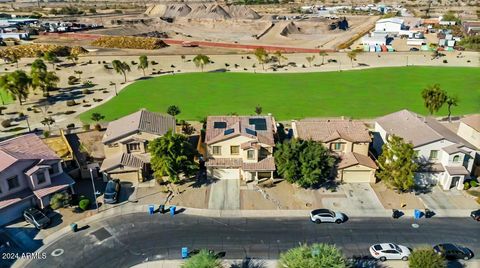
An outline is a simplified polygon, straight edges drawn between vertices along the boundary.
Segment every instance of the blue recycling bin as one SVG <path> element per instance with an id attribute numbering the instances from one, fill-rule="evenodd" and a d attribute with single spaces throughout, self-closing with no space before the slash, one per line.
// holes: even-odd
<path id="1" fill-rule="evenodd" d="M 415 209 L 414 212 L 414 218 L 416 219 L 420 219 L 422 215 L 422 212 L 419 210 Z"/>
<path id="2" fill-rule="evenodd" d="M 171 206 L 170 209 L 170 215 L 173 216 L 175 215 L 176 207 L 177 206 Z"/>
<path id="3" fill-rule="evenodd" d="M 182 247 L 181 251 L 181 255 L 182 259 L 184 259 L 188 258 L 188 247 Z"/>
<path id="4" fill-rule="evenodd" d="M 149 215 L 153 215 L 154 213 L 154 205 L 149 205 L 148 207 L 148 211 Z"/>

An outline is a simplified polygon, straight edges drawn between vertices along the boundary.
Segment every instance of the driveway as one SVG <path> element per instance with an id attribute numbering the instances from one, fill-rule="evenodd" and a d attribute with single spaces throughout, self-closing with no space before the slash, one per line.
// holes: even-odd
<path id="1" fill-rule="evenodd" d="M 365 211 L 366 215 L 370 214 L 375 211 L 384 211 L 384 208 L 377 196 L 372 188 L 369 183 L 349 183 L 345 184 L 339 185 L 338 189 L 338 193 L 344 193 L 346 197 L 331 197 L 323 198 L 322 201 L 325 207 L 332 209 L 337 209 L 346 212 L 348 215 L 348 211 Z"/>
<path id="2" fill-rule="evenodd" d="M 240 179 L 220 179 L 211 185 L 208 207 L 209 209 L 224 210 L 233 210 L 240 209 Z"/>
<path id="3" fill-rule="evenodd" d="M 439 187 L 435 185 L 430 193 L 420 194 L 419 197 L 428 209 L 439 212 L 443 210 L 447 210 L 452 212 L 457 211 L 478 209 L 479 206 L 474 199 L 466 196 L 459 190 L 455 189 L 451 189 L 448 191 L 444 191 Z"/>

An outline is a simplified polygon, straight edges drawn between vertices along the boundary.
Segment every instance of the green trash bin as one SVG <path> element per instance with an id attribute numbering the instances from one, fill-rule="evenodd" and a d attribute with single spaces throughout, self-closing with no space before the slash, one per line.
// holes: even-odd
<path id="1" fill-rule="evenodd" d="M 76 223 L 71 223 L 73 224 L 70 224 L 71 229 L 74 233 L 75 232 L 78 230 L 78 225 Z"/>

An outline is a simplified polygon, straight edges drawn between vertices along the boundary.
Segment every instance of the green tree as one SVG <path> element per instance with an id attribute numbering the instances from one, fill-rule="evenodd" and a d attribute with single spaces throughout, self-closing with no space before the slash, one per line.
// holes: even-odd
<path id="1" fill-rule="evenodd" d="M 284 60 L 288 60 L 288 58 L 287 57 L 283 55 L 281 51 L 276 51 L 273 53 L 276 58 L 277 58 L 279 65 L 281 65 L 281 61 Z"/>
<path id="2" fill-rule="evenodd" d="M 351 51 L 347 53 L 347 57 L 351 60 L 352 67 L 353 69 L 353 61 L 356 60 L 358 53 L 357 51 Z"/>
<path id="3" fill-rule="evenodd" d="M 311 55 L 313 56 L 307 56 L 306 59 L 309 64 L 309 67 L 313 66 L 312 65 L 312 63 L 315 59 L 315 55 Z"/>
<path id="4" fill-rule="evenodd" d="M 51 124 L 52 126 L 55 122 L 55 120 L 51 117 L 47 117 L 43 119 L 40 123 L 42 123 L 42 124 L 47 126 L 48 128 L 48 132 L 52 131 L 51 130 Z"/>
<path id="5" fill-rule="evenodd" d="M 112 66 L 115 71 L 119 74 L 122 74 L 124 77 L 124 81 L 126 84 L 127 80 L 126 73 L 131 71 L 131 69 L 128 63 L 120 61 L 121 60 L 113 60 L 112 62 Z"/>
<path id="6" fill-rule="evenodd" d="M 446 268 L 447 264 L 446 260 L 440 255 L 436 254 L 432 248 L 420 248 L 413 251 L 409 257 L 409 268 Z"/>
<path id="7" fill-rule="evenodd" d="M 175 116 L 179 114 L 180 114 L 181 111 L 179 107 L 175 105 L 172 105 L 167 108 L 167 114 L 172 115 L 170 116 Z"/>
<path id="8" fill-rule="evenodd" d="M 175 183 L 180 182 L 180 175 L 182 174 L 187 177 L 193 175 L 198 169 L 197 165 L 194 160 L 194 157 L 198 155 L 198 153 L 193 145 L 189 141 L 188 137 L 181 134 L 176 134 L 169 130 L 166 134 L 161 137 L 156 139 L 149 143 L 148 149 L 151 154 L 151 166 L 155 176 L 159 177 L 168 176 L 170 182 Z"/>
<path id="9" fill-rule="evenodd" d="M 304 244 L 297 247 L 291 249 L 286 252 L 280 254 L 279 267 L 298 268 L 345 268 L 349 266 L 346 259 L 341 251 L 333 245 L 316 243 L 309 246 Z"/>
<path id="10" fill-rule="evenodd" d="M 39 89 L 45 94 L 50 90 L 54 89 L 57 85 L 60 80 L 58 76 L 52 71 L 48 71 L 46 66 L 42 59 L 37 59 L 32 63 L 30 75 L 32 80 L 32 87 L 35 89 Z"/>
<path id="11" fill-rule="evenodd" d="M 255 49 L 254 54 L 258 62 L 262 65 L 262 69 L 264 70 L 264 64 L 267 62 L 268 58 L 268 54 L 266 50 L 262 47 Z"/>
<path id="12" fill-rule="evenodd" d="M 260 115 L 262 113 L 263 109 L 260 105 L 257 105 L 255 108 L 255 113 L 256 115 Z"/>
<path id="13" fill-rule="evenodd" d="M 11 73 L 5 74 L 0 77 L 0 88 L 1 88 L 11 95 L 14 99 L 18 99 L 20 105 L 24 105 L 22 99 L 25 100 L 28 96 L 30 87 L 32 82 L 31 78 L 27 75 L 25 71 L 21 70 L 17 70 Z"/>
<path id="14" fill-rule="evenodd" d="M 100 121 L 104 119 L 105 117 L 105 116 L 99 113 L 92 113 L 91 117 L 91 121 L 92 120 L 98 123 Z"/>
<path id="15" fill-rule="evenodd" d="M 60 61 L 59 60 L 58 57 L 53 52 L 49 51 L 48 51 L 44 53 L 43 58 L 43 59 L 53 65 L 51 66 L 54 68 L 55 68 L 55 64 Z"/>
<path id="16" fill-rule="evenodd" d="M 148 58 L 146 55 L 141 55 L 139 58 L 139 62 L 138 69 L 142 69 L 143 73 L 143 76 L 145 76 L 145 69 L 147 69 L 149 65 Z"/>
<path id="17" fill-rule="evenodd" d="M 382 152 L 377 161 L 379 168 L 376 173 L 376 176 L 381 180 L 389 187 L 396 189 L 402 192 L 410 190 L 414 187 L 414 172 L 418 169 L 418 165 L 415 161 L 416 156 L 411 143 L 404 142 L 403 138 L 393 135 L 388 137 L 388 141 L 382 146 Z"/>
<path id="18" fill-rule="evenodd" d="M 78 54 L 74 53 L 71 53 L 71 54 L 67 56 L 67 60 L 73 61 L 71 62 L 75 65 L 76 65 L 79 58 L 78 59 Z"/>
<path id="19" fill-rule="evenodd" d="M 324 65 L 324 60 L 326 55 L 327 56 L 329 55 L 327 53 L 322 51 L 323 52 L 319 52 L 319 56 L 323 57 L 322 58 L 322 65 Z"/>
<path id="20" fill-rule="evenodd" d="M 447 100 L 447 93 L 443 90 L 441 89 L 439 84 L 433 84 L 435 85 L 430 85 L 425 88 L 422 92 L 421 94 L 424 101 L 424 105 L 428 110 L 431 116 L 432 114 L 436 112 L 444 105 Z"/>
<path id="21" fill-rule="evenodd" d="M 205 66 L 211 63 L 210 59 L 207 55 L 201 54 L 197 54 L 193 59 L 193 61 L 195 65 L 197 68 L 200 67 L 202 72 L 203 72 Z"/>
<path id="22" fill-rule="evenodd" d="M 302 187 L 311 187 L 326 182 L 329 178 L 333 167 L 334 167 L 336 160 L 322 144 L 314 141 L 308 141 L 293 139 L 277 145 L 277 149 L 274 154 L 278 173 L 290 183 L 295 183 Z"/>
<path id="23" fill-rule="evenodd" d="M 459 100 L 457 96 L 448 96 L 446 102 L 448 109 L 448 120 L 451 121 L 451 110 L 452 106 L 454 107 L 458 106 L 458 104 Z"/>
<path id="24" fill-rule="evenodd" d="M 216 256 L 208 251 L 206 250 L 200 250 L 200 252 L 187 259 L 182 265 L 181 267 L 184 268 L 222 268 L 223 266 L 220 260 L 216 258 Z"/>

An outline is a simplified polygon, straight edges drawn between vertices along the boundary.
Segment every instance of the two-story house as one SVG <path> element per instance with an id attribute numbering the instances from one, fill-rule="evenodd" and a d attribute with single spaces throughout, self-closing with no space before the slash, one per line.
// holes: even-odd
<path id="1" fill-rule="evenodd" d="M 102 140 L 104 146 L 105 158 L 101 166 L 100 170 L 106 177 L 114 179 L 129 180 L 135 182 L 141 182 L 149 178 L 152 173 L 150 166 L 150 155 L 148 151 L 148 142 L 160 137 L 170 130 L 175 132 L 176 122 L 173 116 L 156 113 L 143 109 L 135 113 L 131 114 L 109 123 Z"/>
<path id="2" fill-rule="evenodd" d="M 407 110 L 402 110 L 376 119 L 375 126 L 374 149 L 380 154 L 382 145 L 387 142 L 390 135 L 395 135 L 401 137 L 407 142 L 412 143 L 416 154 L 416 160 L 419 164 L 420 168 L 415 175 L 415 180 L 418 185 L 427 185 L 440 184 L 444 190 L 448 190 L 454 187 L 458 189 L 463 189 L 463 184 L 465 179 L 469 179 L 472 168 L 476 150 L 474 146 L 443 125 L 432 117 L 423 117 Z"/>
<path id="3" fill-rule="evenodd" d="M 273 178 L 273 174 L 275 170 L 275 164 L 273 154 L 273 149 L 275 145 L 274 136 L 276 129 L 274 118 L 271 116 L 208 116 L 205 136 L 206 152 L 206 165 L 208 175 L 220 179 L 242 179 L 247 181 L 251 181 L 266 178 Z"/>
<path id="4" fill-rule="evenodd" d="M 478 149 L 476 150 L 480 150 L 480 114 L 474 114 L 476 115 L 472 115 L 466 116 L 460 120 L 459 126 L 457 132 L 458 135 L 473 145 Z"/>
<path id="5" fill-rule="evenodd" d="M 50 199 L 51 195 L 57 192 L 67 190 L 73 191 L 74 180 L 67 174 L 62 169 L 61 159 L 38 137 L 34 134 L 28 134 L 0 142 L 0 225 L 10 222 L 22 216 L 22 212 L 27 208 L 35 206 L 42 208 L 47 207 L 50 203 Z"/>
<path id="6" fill-rule="evenodd" d="M 338 180 L 348 183 L 376 183 L 375 172 L 377 168 L 375 163 L 368 155 L 369 149 L 369 145 L 372 140 L 367 127 L 362 122 L 350 120 L 340 120 L 304 119 L 306 120 L 294 121 L 292 123 L 293 136 L 298 139 L 315 141 L 320 142 L 340 159 L 334 172 Z"/>

